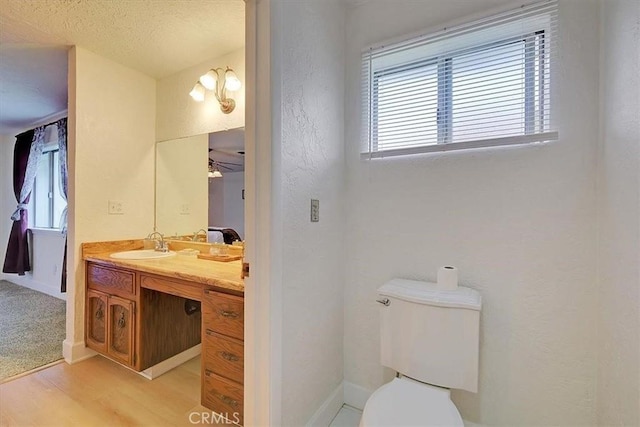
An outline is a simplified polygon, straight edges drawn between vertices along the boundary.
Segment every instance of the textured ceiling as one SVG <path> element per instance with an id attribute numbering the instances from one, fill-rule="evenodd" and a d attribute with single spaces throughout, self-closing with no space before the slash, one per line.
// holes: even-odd
<path id="1" fill-rule="evenodd" d="M 0 0 L 0 43 L 28 43 L 70 45 L 78 45 L 156 78 L 162 78 L 212 57 L 220 56 L 244 47 L 244 2 L 240 0 Z"/>
<path id="2" fill-rule="evenodd" d="M 206 59 L 223 55 L 244 47 L 244 0 L 0 0 L 0 108 L 0 133 L 6 133 L 66 108 L 66 52 L 69 46 L 77 45 L 155 78 L 162 78 L 199 63 Z"/>

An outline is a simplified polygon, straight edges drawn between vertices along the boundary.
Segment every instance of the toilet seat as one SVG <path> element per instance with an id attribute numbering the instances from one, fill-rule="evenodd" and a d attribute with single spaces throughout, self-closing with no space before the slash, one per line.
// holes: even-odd
<path id="1" fill-rule="evenodd" d="M 395 378 L 375 391 L 370 397 L 366 403 L 359 427 L 390 426 L 464 426 L 462 419 L 457 409 L 451 400 L 449 390 L 418 382 L 407 377 Z"/>

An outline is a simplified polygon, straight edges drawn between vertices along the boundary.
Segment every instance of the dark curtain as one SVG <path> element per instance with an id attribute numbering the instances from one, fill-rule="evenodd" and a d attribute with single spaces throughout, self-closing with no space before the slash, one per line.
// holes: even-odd
<path id="1" fill-rule="evenodd" d="M 35 130 L 31 130 L 17 135 L 14 150 L 14 165 L 13 182 L 14 192 L 18 205 L 16 210 L 11 218 L 13 222 L 9 238 L 3 269 L 3 273 L 16 273 L 20 275 L 24 275 L 26 271 L 30 271 L 30 266 L 28 244 L 27 240 L 28 214 L 26 207 L 30 197 L 30 192 L 23 199 L 21 194 L 27 171 L 32 144 L 34 138 Z"/>
<path id="2" fill-rule="evenodd" d="M 67 151 L 67 118 L 63 118 L 56 123 L 57 125 L 59 150 L 60 180 L 60 192 L 65 201 L 67 201 L 68 175 L 68 169 L 67 165 L 68 160 Z M 67 215 L 68 209 L 66 205 L 61 216 L 60 227 L 65 239 L 64 253 L 62 265 L 61 288 L 61 292 L 66 292 L 67 272 L 66 264 L 67 258 Z"/>

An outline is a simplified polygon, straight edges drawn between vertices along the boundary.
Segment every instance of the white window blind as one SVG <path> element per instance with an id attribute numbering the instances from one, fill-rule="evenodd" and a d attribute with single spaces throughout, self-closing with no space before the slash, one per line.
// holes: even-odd
<path id="1" fill-rule="evenodd" d="M 404 41 L 367 49 L 362 55 L 363 157 L 381 157 L 468 148 L 529 143 L 558 139 L 553 127 L 551 82 L 556 41 L 557 0 L 548 0 L 528 5 L 490 17 Z"/>

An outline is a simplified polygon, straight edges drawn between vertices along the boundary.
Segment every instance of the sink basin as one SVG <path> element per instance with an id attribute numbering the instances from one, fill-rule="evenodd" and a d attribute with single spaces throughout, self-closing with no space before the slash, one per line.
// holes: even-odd
<path id="1" fill-rule="evenodd" d="M 110 255 L 111 258 L 120 259 L 136 260 L 155 259 L 171 257 L 176 255 L 176 252 L 172 251 L 166 252 L 161 252 L 150 249 L 145 250 L 136 250 L 126 251 L 114 253 Z"/>

